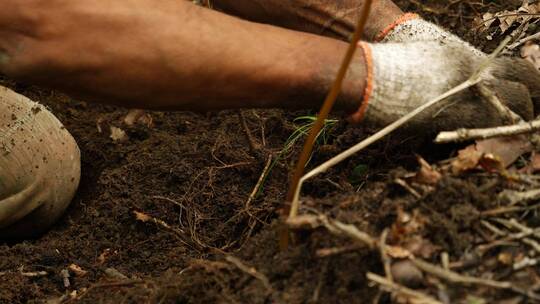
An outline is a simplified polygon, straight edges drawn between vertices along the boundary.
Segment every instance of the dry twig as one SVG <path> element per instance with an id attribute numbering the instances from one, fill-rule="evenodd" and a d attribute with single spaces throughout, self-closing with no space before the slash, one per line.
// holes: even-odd
<path id="1" fill-rule="evenodd" d="M 256 197 L 260 190 L 271 166 L 273 157 L 270 155 L 260 176 L 248 199 L 245 204 L 245 209 L 249 214 L 249 209 L 252 202 Z"/>
<path id="2" fill-rule="evenodd" d="M 144 223 L 151 222 L 158 226 L 163 228 L 168 231 L 172 232 L 178 239 L 181 242 L 185 245 L 200 250 L 208 246 L 198 242 L 194 242 L 186 237 L 185 231 L 179 228 L 173 227 L 171 226 L 161 219 L 155 218 L 144 213 L 136 211 L 133 211 L 134 216 L 135 215 L 136 219 Z"/>
<path id="3" fill-rule="evenodd" d="M 391 259 L 388 255 L 387 253 L 386 242 L 389 231 L 388 229 L 385 229 L 382 234 L 380 238 L 379 246 L 379 250 L 381 255 L 381 259 L 384 266 L 386 277 L 390 282 L 394 281 L 391 269 Z"/>
<path id="4" fill-rule="evenodd" d="M 484 217 L 490 217 L 499 216 L 505 214 L 511 213 L 524 212 L 531 211 L 536 209 L 540 209 L 540 204 L 537 204 L 532 206 L 526 207 L 511 206 L 509 207 L 502 207 L 485 211 L 481 212 L 481 216 Z"/>
<path id="5" fill-rule="evenodd" d="M 523 38 L 515 43 L 508 46 L 508 49 L 512 50 L 516 48 L 529 41 L 540 39 L 540 32 L 533 34 L 524 38 Z"/>
<path id="6" fill-rule="evenodd" d="M 419 304 L 441 304 L 443 303 L 425 294 L 415 290 L 410 289 L 404 286 L 400 285 L 374 273 L 368 273 L 367 276 L 368 279 L 380 285 L 384 289 L 389 292 L 396 293 L 405 297 L 409 299 L 410 303 Z"/>
<path id="7" fill-rule="evenodd" d="M 529 202 L 539 200 L 540 198 L 540 189 L 535 189 L 531 190 L 522 192 L 518 191 L 511 191 L 507 190 L 500 193 L 499 198 L 500 200 L 507 203 L 512 206 L 519 204 L 525 204 Z"/>
<path id="8" fill-rule="evenodd" d="M 358 242 L 367 246 L 371 249 L 377 248 L 379 242 L 374 238 L 365 232 L 361 231 L 353 225 L 343 223 L 339 221 L 331 219 L 324 215 L 315 216 L 313 215 L 303 215 L 292 218 L 288 218 L 287 223 L 288 227 L 294 230 L 311 229 L 315 229 L 320 227 L 324 227 L 332 234 L 340 236 L 345 235 Z"/>
<path id="9" fill-rule="evenodd" d="M 255 152 L 259 150 L 260 148 L 260 144 L 256 142 L 247 123 L 244 113 L 242 110 L 238 110 L 238 116 L 245 133 L 247 139 L 250 145 L 251 151 L 251 152 Z"/>
<path id="10" fill-rule="evenodd" d="M 511 136 L 532 133 L 540 130 L 540 119 L 536 119 L 529 122 L 524 122 L 513 125 L 490 128 L 468 129 L 459 129 L 455 131 L 448 131 L 439 133 L 435 140 L 435 143 L 442 143 L 461 142 L 470 140 L 487 139 L 505 136 Z"/>
<path id="11" fill-rule="evenodd" d="M 500 289 L 509 290 L 514 292 L 536 300 L 540 300 L 540 296 L 531 291 L 522 289 L 514 285 L 510 282 L 504 281 L 498 281 L 462 275 L 458 273 L 448 270 L 418 259 L 411 259 L 415 266 L 416 266 L 423 271 L 432 275 L 453 283 L 472 285 L 477 285 Z"/>

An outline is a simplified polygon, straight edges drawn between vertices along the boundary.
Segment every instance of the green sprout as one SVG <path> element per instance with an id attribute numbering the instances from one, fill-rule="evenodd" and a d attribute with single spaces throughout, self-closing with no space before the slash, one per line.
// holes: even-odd
<path id="1" fill-rule="evenodd" d="M 310 116 L 302 116 L 298 117 L 293 120 L 296 126 L 296 128 L 292 134 L 288 138 L 285 142 L 283 149 L 278 154 L 270 166 L 257 193 L 257 197 L 261 194 L 264 188 L 264 185 L 270 173 L 277 163 L 291 154 L 295 146 L 301 139 L 306 137 L 316 121 L 317 117 L 309 115 Z M 331 137 L 331 130 L 339 121 L 335 119 L 326 119 L 323 127 L 315 139 L 315 145 L 327 145 Z M 310 162 L 311 158 L 306 164 L 306 165 Z"/>
<path id="2" fill-rule="evenodd" d="M 299 140 L 307 136 L 309 132 L 313 126 L 317 118 L 316 116 L 302 116 L 295 118 L 293 122 L 297 125 L 296 129 L 289 137 L 286 141 L 283 148 L 278 155 L 277 160 L 278 160 L 291 153 L 293 148 Z M 337 124 L 338 120 L 332 119 L 326 119 L 323 127 L 317 136 L 315 140 L 315 145 L 324 145 L 328 144 L 330 137 L 330 129 Z"/>

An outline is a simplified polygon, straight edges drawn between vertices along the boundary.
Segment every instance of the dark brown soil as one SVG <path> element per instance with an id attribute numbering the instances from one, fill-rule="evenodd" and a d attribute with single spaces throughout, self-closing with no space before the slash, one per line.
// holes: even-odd
<path id="1" fill-rule="evenodd" d="M 203 114 L 187 113 L 152 113 L 153 126 L 125 126 L 121 121 L 127 110 L 75 101 L 54 91 L 3 81 L 18 91 L 49 106 L 75 137 L 82 151 L 83 176 L 79 192 L 65 216 L 51 231 L 39 239 L 0 245 L 0 303 L 67 303 L 370 303 L 378 292 L 365 278 L 366 271 L 380 273 L 382 268 L 379 256 L 367 250 L 351 250 L 325 258 L 317 256 L 317 249 L 350 246 L 348 239 L 331 236 L 323 229 L 298 235 L 294 246 L 285 252 L 278 249 L 278 213 L 288 186 L 288 172 L 295 159 L 294 154 L 280 159 L 272 169 L 262 191 L 246 210 L 246 203 L 270 155 L 275 157 L 295 128 L 292 119 L 306 112 L 291 113 L 275 110 L 244 111 L 249 128 L 261 149 L 252 150 L 236 111 Z M 304 206 L 327 214 L 376 235 L 395 222 L 398 212 L 418 209 L 428 220 L 425 238 L 455 256 L 463 256 L 476 240 L 470 231 L 479 221 L 479 211 L 492 208 L 497 186 L 486 187 L 494 178 L 445 178 L 433 193 L 419 200 L 392 182 L 394 177 L 416 167 L 415 152 L 430 160 L 445 159 L 453 153 L 454 147 L 437 148 L 407 139 L 389 139 L 371 148 L 306 185 L 304 192 Z M 469 28 L 473 17 L 489 9 L 502 11 L 501 3 L 514 8 L 522 1 L 494 1 L 488 6 L 459 1 L 448 7 L 449 1 L 432 0 L 421 7 L 413 1 L 399 1 L 403 9 L 420 11 L 479 45 L 493 47 L 471 35 Z M 328 145 L 319 147 L 311 163 L 319 163 L 352 144 L 370 132 L 340 124 L 334 128 Z M 268 284 L 248 274 L 226 258 L 229 254 L 268 278 Z M 110 126 L 120 127 L 127 132 L 130 140 L 115 143 L 110 137 Z M 88 273 L 78 276 L 72 270 L 67 287 L 61 273 L 72 264 L 77 265 Z M 162 222 L 136 220 L 136 211 Z M 46 275 L 34 277 L 24 276 L 21 272 L 46 271 Z M 367 166 L 366 174 L 353 175 L 358 164 Z M 383 296 L 382 303 L 391 301 Z"/>

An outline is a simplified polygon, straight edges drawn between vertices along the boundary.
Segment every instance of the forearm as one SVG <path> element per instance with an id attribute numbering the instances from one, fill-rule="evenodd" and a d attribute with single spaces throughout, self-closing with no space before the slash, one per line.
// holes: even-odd
<path id="1" fill-rule="evenodd" d="M 365 2 L 365 0 L 278 0 L 212 0 L 212 6 L 223 11 L 249 20 L 282 26 L 288 28 L 341 39 L 347 41 L 354 31 L 360 11 Z M 404 13 L 390 0 L 373 0 L 372 10 L 365 29 L 364 36 L 366 40 L 371 41 L 386 27 Z"/>
<path id="2" fill-rule="evenodd" d="M 336 74 L 347 45 L 341 41 L 244 21 L 193 5 L 186 1 L 162 1 L 158 8 L 146 0 L 133 2 L 143 7 L 134 8 L 127 3 L 89 6 L 85 4 L 74 4 L 63 12 L 56 12 L 63 22 L 47 31 L 39 32 L 38 41 L 50 41 L 54 45 L 41 55 L 28 43 L 19 53 L 13 51 L 11 61 L 1 69 L 12 76 L 61 88 L 88 98 L 138 108 L 186 110 L 207 110 L 248 107 L 318 108 Z M 344 92 L 338 106 L 353 111 L 361 99 L 365 78 L 362 56 L 359 52 L 344 85 Z M 38 61 L 31 73 L 21 67 L 25 60 Z M 67 35 L 55 43 L 54 39 L 63 35 Z M 150 11 L 142 5 L 151 5 Z M 104 37 L 105 32 L 112 33 Z M 47 48 L 41 43 L 40 48 Z"/>
<path id="3" fill-rule="evenodd" d="M 168 31 L 162 31 L 162 36 L 155 42 L 166 45 L 159 53 L 164 56 L 160 59 L 171 60 L 162 65 L 155 61 L 149 64 L 147 80 L 159 79 L 161 96 L 163 107 L 186 110 L 200 110 L 251 107 L 315 108 L 319 107 L 333 80 L 348 45 L 339 41 L 265 25 L 251 23 L 203 9 L 186 6 L 185 14 L 190 14 L 190 20 L 180 31 L 176 25 Z M 363 60 L 360 53 L 356 59 L 355 66 L 347 80 L 342 105 L 353 103 L 358 104 L 364 86 Z M 175 24 L 173 20 L 169 24 Z"/>

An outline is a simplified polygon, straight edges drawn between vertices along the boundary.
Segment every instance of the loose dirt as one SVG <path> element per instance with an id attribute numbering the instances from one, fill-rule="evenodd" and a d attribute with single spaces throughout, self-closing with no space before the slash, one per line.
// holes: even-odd
<path id="1" fill-rule="evenodd" d="M 243 110 L 247 125 L 260 149 L 252 150 L 237 111 L 227 111 L 216 113 L 151 113 L 152 125 L 126 126 L 122 121 L 128 110 L 76 101 L 53 91 L 3 80 L 1 82 L 48 106 L 78 141 L 82 152 L 83 174 L 79 192 L 63 219 L 49 232 L 39 239 L 0 244 L 0 303 L 164 303 L 369 303 L 379 296 L 382 304 L 392 301 L 366 280 L 366 272 L 383 273 L 382 263 L 376 253 L 359 248 L 347 238 L 333 236 L 321 229 L 300 233 L 289 250 L 281 251 L 278 246 L 278 213 L 288 186 L 288 172 L 296 158 L 296 152 L 279 159 L 272 168 L 259 195 L 246 207 L 246 203 L 270 156 L 275 158 L 295 128 L 292 120 L 307 112 L 287 113 L 277 110 Z M 446 159 L 455 152 L 456 146 L 437 147 L 408 138 L 386 139 L 306 185 L 302 209 L 321 212 L 375 235 L 394 225 L 400 213 L 418 210 L 426 222 L 423 237 L 440 250 L 457 257 L 464 256 L 477 239 L 471 230 L 479 224 L 480 212 L 494 207 L 495 195 L 504 181 L 495 176 L 457 178 L 445 177 L 432 193 L 419 199 L 392 181 L 397 177 L 417 168 L 416 153 L 431 161 Z M 432 1 L 399 1 L 402 8 L 419 12 L 483 47 L 492 48 L 494 44 L 470 33 L 472 18 L 488 10 L 499 11 L 505 6 L 515 9 L 522 1 L 491 1 L 489 6 L 461 1 Z M 328 144 L 319 146 L 310 164 L 320 163 L 372 132 L 340 123 L 333 128 Z M 110 138 L 110 126 L 124 129 L 129 139 L 116 142 Z M 481 293 L 494 299 L 508 294 L 489 290 Z M 73 263 L 85 272 L 69 271 L 69 279 L 62 275 Z M 320 249 L 342 250 L 324 257 Z"/>

